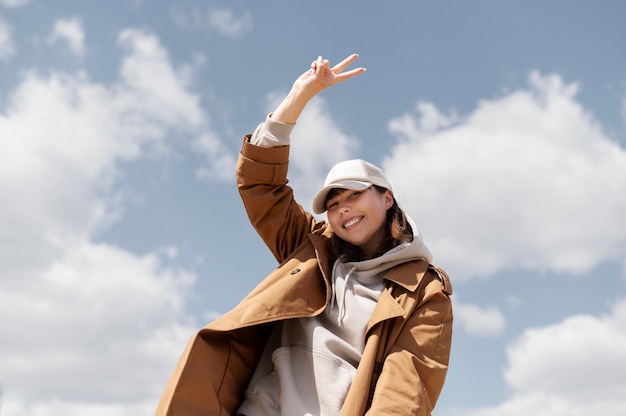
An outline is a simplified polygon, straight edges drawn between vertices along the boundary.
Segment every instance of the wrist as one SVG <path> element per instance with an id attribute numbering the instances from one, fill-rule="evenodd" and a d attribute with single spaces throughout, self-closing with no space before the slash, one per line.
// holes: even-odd
<path id="1" fill-rule="evenodd" d="M 295 124 L 298 118 L 310 99 L 303 95 L 299 90 L 292 89 L 272 114 L 272 120 L 290 124 Z"/>

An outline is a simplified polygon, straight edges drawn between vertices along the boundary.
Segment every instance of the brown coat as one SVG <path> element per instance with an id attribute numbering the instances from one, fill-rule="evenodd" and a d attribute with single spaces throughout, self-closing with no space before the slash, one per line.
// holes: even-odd
<path id="1" fill-rule="evenodd" d="M 156 414 L 172 416 L 233 415 L 239 404 L 274 322 L 288 318 L 311 317 L 320 314 L 327 306 L 331 297 L 330 281 L 333 259 L 329 258 L 327 247 L 332 231 L 325 222 L 318 222 L 294 201 L 291 188 L 286 185 L 289 147 L 266 149 L 249 144 L 246 138 L 239 160 L 237 172 L 238 186 L 251 221 L 281 265 L 265 279 L 235 308 L 206 326 L 192 338 L 168 382 Z M 424 261 L 414 261 L 394 267 L 384 276 L 385 288 L 370 319 L 366 332 L 367 341 L 356 374 L 341 411 L 341 415 L 429 415 L 438 399 L 446 375 L 452 335 L 451 285 L 445 273 Z"/>

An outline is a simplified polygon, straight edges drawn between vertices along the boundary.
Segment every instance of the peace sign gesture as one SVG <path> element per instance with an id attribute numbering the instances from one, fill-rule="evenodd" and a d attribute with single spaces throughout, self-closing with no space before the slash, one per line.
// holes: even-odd
<path id="1" fill-rule="evenodd" d="M 365 68 L 360 67 L 344 72 L 344 70 L 360 56 L 357 54 L 352 54 L 331 68 L 329 59 L 324 59 L 320 56 L 316 60 L 312 62 L 310 68 L 296 79 L 289 94 L 272 115 L 273 120 L 288 123 L 295 123 L 298 117 L 310 99 L 325 89 L 351 78 L 365 71 Z"/>
<path id="2" fill-rule="evenodd" d="M 323 59 L 321 56 L 311 63 L 311 68 L 299 77 L 294 84 L 294 86 L 300 86 L 306 91 L 315 95 L 324 89 L 348 79 L 366 70 L 363 68 L 358 68 L 343 72 L 347 67 L 359 57 L 357 54 L 352 54 L 338 64 L 331 68 L 329 59 Z"/>

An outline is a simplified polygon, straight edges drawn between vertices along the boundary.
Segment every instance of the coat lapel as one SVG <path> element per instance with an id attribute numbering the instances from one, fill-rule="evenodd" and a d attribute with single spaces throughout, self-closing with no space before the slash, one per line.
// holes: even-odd
<path id="1" fill-rule="evenodd" d="M 386 320 L 405 315 L 405 311 L 398 303 L 391 294 L 391 289 L 387 288 L 381 292 L 381 295 L 369 321 L 366 331 L 367 333 L 377 324 Z"/>

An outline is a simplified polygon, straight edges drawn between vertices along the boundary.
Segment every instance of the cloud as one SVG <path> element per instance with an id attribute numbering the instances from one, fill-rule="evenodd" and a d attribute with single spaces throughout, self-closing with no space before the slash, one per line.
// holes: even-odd
<path id="1" fill-rule="evenodd" d="M 176 72 L 155 35 L 137 30 L 126 30 L 119 34 L 118 44 L 123 53 L 118 80 L 109 85 L 95 83 L 84 73 L 71 74 L 51 71 L 44 76 L 33 71 L 24 73 L 18 85 L 7 95 L 0 110 L 0 200 L 0 248 L 3 254 L 0 264 L 0 325 L 3 329 L 3 341 L 0 347 L 0 382 L 3 387 L 2 411 L 12 415 L 132 415 L 152 413 L 160 392 L 183 346 L 198 324 L 183 307 L 196 278 L 192 273 L 170 266 L 169 260 L 176 255 L 176 247 L 138 255 L 96 240 L 97 235 L 123 214 L 125 200 L 120 188 L 121 166 L 149 156 L 168 157 L 176 145 L 191 145 L 200 137 L 214 135 L 183 70 Z"/>
<path id="2" fill-rule="evenodd" d="M 24 415 L 43 403 L 62 402 L 65 406 L 88 402 L 96 406 L 152 398 L 153 407 L 178 354 L 195 327 L 192 320 L 185 317 L 183 297 L 195 279 L 187 272 L 165 268 L 160 258 L 153 254 L 138 256 L 108 245 L 84 242 L 67 248 L 66 253 L 39 274 L 26 275 L 24 280 L 6 285 L 0 295 L 1 322 L 3 329 L 3 343 L 0 349 L 0 366 L 7 393 L 3 410 L 13 415 L 21 414 L 10 409 L 24 407 Z"/>
<path id="3" fill-rule="evenodd" d="M 83 240 L 110 224 L 120 213 L 120 193 L 111 187 L 118 174 L 116 162 L 136 160 L 144 151 L 165 152 L 174 145 L 173 137 L 188 137 L 190 142 L 211 133 L 198 102 L 199 98 L 187 90 L 186 79 L 180 79 L 169 63 L 166 54 L 154 36 L 130 29 L 120 34 L 119 43 L 125 52 L 120 71 L 120 81 L 109 87 L 91 82 L 84 74 L 72 75 L 54 72 L 44 78 L 33 72 L 28 73 L 9 98 L 6 117 L 0 117 L 0 134 L 3 150 L 0 156 L 0 196 L 13 203 L 0 205 L 0 216 L 13 219 L 0 224 L 0 230 L 5 237 L 0 244 L 13 253 L 0 264 L 0 270 L 19 265 L 39 265 L 57 256 L 56 247 L 62 247 L 71 241 Z"/>
<path id="4" fill-rule="evenodd" d="M 219 33 L 229 38 L 236 39 L 241 37 L 252 30 L 252 24 L 253 24 L 251 15 L 247 12 L 238 17 L 229 9 L 212 9 L 209 14 L 209 22 L 214 29 Z"/>
<path id="5" fill-rule="evenodd" d="M 196 170 L 196 174 L 197 178 L 207 181 L 213 181 L 217 180 L 226 181 L 230 181 L 234 177 L 232 173 L 236 168 L 236 161 L 235 156 L 229 153 L 228 149 L 216 134 L 208 132 L 199 136 L 193 145 L 193 149 L 199 154 L 205 156 L 210 162 L 210 163 Z"/>
<path id="6" fill-rule="evenodd" d="M 0 60 L 5 60 L 13 56 L 15 52 L 13 44 L 12 35 L 12 27 L 0 18 Z"/>
<path id="7" fill-rule="evenodd" d="M 82 21 L 76 17 L 66 19 L 60 19 L 55 22 L 51 35 L 48 37 L 47 41 L 49 44 L 53 44 L 59 41 L 65 42 L 73 54 L 80 57 L 86 53 L 86 47 L 84 42 L 85 36 L 82 25 Z"/>
<path id="8" fill-rule="evenodd" d="M 495 336 L 500 334 L 504 329 L 506 325 L 506 320 L 503 314 L 497 307 L 493 306 L 482 307 L 478 305 L 455 302 L 454 309 L 455 325 L 459 326 L 465 330 L 468 334 L 485 337 Z"/>
<path id="9" fill-rule="evenodd" d="M 456 416 L 492 416 L 505 414 L 512 416 L 532 414 L 540 416 L 583 416 L 593 414 L 600 414 L 608 416 L 618 416 L 626 413 L 626 362 L 623 355 L 626 350 L 626 300 L 622 299 L 614 305 L 610 313 L 604 316 L 580 315 L 572 316 L 559 323 L 539 328 L 529 328 L 507 348 L 508 366 L 505 371 L 505 380 L 512 390 L 510 399 L 494 407 L 455 412 Z"/>
<path id="10" fill-rule="evenodd" d="M 593 115 L 576 100 L 578 84 L 567 84 L 557 75 L 542 75 L 533 71 L 529 78 L 529 89 L 512 92 L 499 98 L 483 101 L 468 117 L 441 114 L 431 103 L 419 103 L 416 113 L 407 113 L 390 121 L 389 128 L 397 137 L 397 143 L 383 163 L 402 205 L 414 215 L 438 261 L 456 278 L 491 275 L 503 270 L 520 268 L 555 272 L 582 273 L 603 262 L 621 260 L 626 252 L 626 224 L 623 220 L 626 209 L 626 200 L 621 196 L 626 186 L 626 151 L 605 135 Z"/>
<path id="11" fill-rule="evenodd" d="M 162 46 L 156 36 L 147 34 L 139 30 L 129 29 L 120 33 L 117 44 L 128 53 L 121 64 L 120 74 L 125 86 L 132 86 L 132 92 L 127 96 L 122 104 L 131 106 L 133 112 L 148 112 L 151 116 L 150 122 L 170 127 L 174 127 L 178 124 L 194 129 L 203 126 L 205 116 L 199 104 L 200 97 L 188 90 L 190 81 L 187 77 L 187 70 L 177 72 L 170 63 L 168 53 Z M 135 101 L 139 96 L 144 100 L 140 104 Z M 162 137 L 162 133 L 155 132 L 157 137 Z"/>
<path id="12" fill-rule="evenodd" d="M 134 30 L 126 30 L 119 36 L 119 44 L 138 59 L 127 59 L 122 63 L 121 73 L 124 79 L 133 85 L 142 101 L 137 101 L 137 97 L 131 97 L 131 102 L 142 105 L 137 111 L 149 110 L 159 122 L 165 123 L 172 128 L 185 125 L 193 139 L 189 146 L 207 159 L 207 165 L 197 171 L 199 177 L 211 180 L 232 180 L 232 173 L 235 169 L 235 158 L 214 131 L 210 129 L 209 120 L 199 104 L 200 97 L 188 91 L 192 70 L 187 66 L 176 72 L 170 64 L 162 65 L 169 60 L 166 50 L 162 48 L 155 36 L 146 36 L 141 32 Z"/>
<path id="13" fill-rule="evenodd" d="M 238 16 L 231 9 L 221 8 L 210 8 L 206 9 L 193 5 L 184 5 L 176 4 L 170 8 L 170 14 L 175 24 L 180 28 L 184 30 L 203 30 L 208 27 L 222 36 L 232 39 L 238 39 L 253 30 L 253 20 L 252 16 L 249 12 L 245 12 Z"/>
<path id="14" fill-rule="evenodd" d="M 10 8 L 15 7 L 19 7 L 27 5 L 29 2 L 29 0 L 0 0 L 0 5 Z"/>

